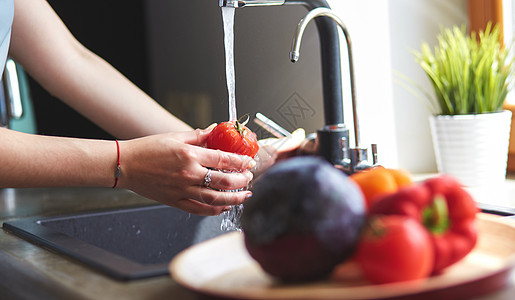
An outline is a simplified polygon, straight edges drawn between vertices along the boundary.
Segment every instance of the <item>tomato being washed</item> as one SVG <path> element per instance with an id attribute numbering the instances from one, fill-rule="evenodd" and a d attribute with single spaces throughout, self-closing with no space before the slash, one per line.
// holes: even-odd
<path id="1" fill-rule="evenodd" d="M 213 149 L 217 149 L 228 152 L 254 157 L 259 149 L 256 134 L 246 127 L 245 124 L 238 121 L 228 121 L 219 124 L 213 129 L 207 139 L 207 148 Z"/>

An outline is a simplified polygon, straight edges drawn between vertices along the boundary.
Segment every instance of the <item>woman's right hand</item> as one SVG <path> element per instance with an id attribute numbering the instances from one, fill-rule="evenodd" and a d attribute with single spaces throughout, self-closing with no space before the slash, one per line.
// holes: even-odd
<path id="1" fill-rule="evenodd" d="M 204 130 L 197 129 L 196 131 L 168 133 L 119 142 L 120 148 L 121 175 L 117 186 L 129 189 L 139 194 L 167 205 L 175 207 L 194 214 L 203 215 L 217 215 L 230 208 L 229 206 L 242 203 L 251 195 L 251 191 L 227 192 L 217 190 L 235 190 L 247 187 L 253 176 L 249 169 L 257 164 L 252 158 L 221 151 L 202 148 L 212 127 Z M 204 179 L 209 169 L 211 169 L 211 182 L 209 187 L 204 186 Z M 230 173 L 220 172 L 213 169 L 238 170 L 238 172 Z"/>

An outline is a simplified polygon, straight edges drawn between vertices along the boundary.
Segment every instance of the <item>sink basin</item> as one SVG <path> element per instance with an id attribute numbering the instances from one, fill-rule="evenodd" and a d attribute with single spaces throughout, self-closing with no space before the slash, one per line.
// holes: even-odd
<path id="1" fill-rule="evenodd" d="M 28 218 L 4 223 L 2 228 L 34 243 L 74 258 L 116 279 L 123 280 L 141 279 L 168 274 L 168 263 L 179 252 L 192 245 L 226 233 L 220 230 L 222 216 L 212 217 L 204 217 L 190 214 L 171 207 L 159 205 L 148 206 L 43 218 Z"/>

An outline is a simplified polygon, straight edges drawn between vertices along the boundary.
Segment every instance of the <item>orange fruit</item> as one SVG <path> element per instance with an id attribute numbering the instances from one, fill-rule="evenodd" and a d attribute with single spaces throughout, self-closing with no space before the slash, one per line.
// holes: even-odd
<path id="1" fill-rule="evenodd" d="M 411 185 L 413 182 L 411 175 L 408 171 L 401 169 L 386 169 L 393 177 L 395 181 L 397 184 L 398 188 Z"/>
<path id="2" fill-rule="evenodd" d="M 364 196 L 367 208 L 369 208 L 372 204 L 383 196 L 396 192 L 399 188 L 412 184 L 412 180 L 410 175 L 407 171 L 396 169 L 390 169 L 382 167 L 375 167 L 350 175 L 351 179 L 358 184 Z"/>

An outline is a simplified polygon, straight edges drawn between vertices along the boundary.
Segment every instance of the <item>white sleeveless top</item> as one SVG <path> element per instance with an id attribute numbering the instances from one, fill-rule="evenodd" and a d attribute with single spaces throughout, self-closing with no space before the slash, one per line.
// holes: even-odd
<path id="1" fill-rule="evenodd" d="M 4 68 L 8 53 L 9 45 L 10 44 L 11 30 L 14 13 L 14 5 L 13 0 L 0 0 L 0 78 L 3 73 Z"/>

